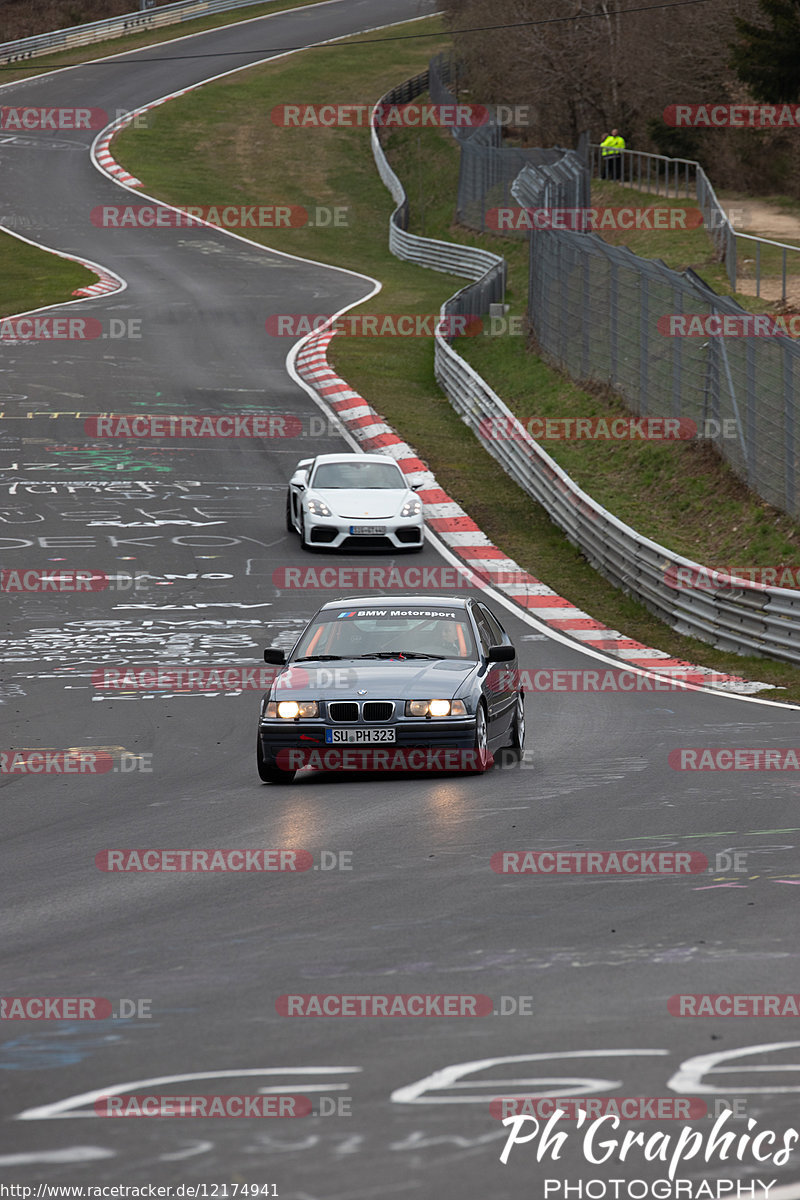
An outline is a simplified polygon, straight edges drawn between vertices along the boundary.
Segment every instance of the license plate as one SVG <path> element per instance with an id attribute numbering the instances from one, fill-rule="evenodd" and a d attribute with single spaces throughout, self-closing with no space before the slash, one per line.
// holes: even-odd
<path id="1" fill-rule="evenodd" d="M 363 744 L 374 743 L 396 743 L 395 728 L 350 728 L 348 729 L 325 729 L 325 740 L 327 744 L 334 743 L 351 743 Z"/>
<path id="2" fill-rule="evenodd" d="M 385 525 L 375 525 L 371 526 L 350 526 L 350 536 L 366 536 L 385 535 L 386 529 Z"/>

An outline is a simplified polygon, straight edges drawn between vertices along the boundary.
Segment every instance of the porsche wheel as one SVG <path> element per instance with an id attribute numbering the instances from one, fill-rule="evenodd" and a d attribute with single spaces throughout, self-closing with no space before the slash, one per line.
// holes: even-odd
<path id="1" fill-rule="evenodd" d="M 305 526 L 303 513 L 301 508 L 300 513 L 300 519 L 299 528 L 300 544 L 302 551 L 311 552 L 313 548 L 309 544 L 306 539 L 305 532 Z"/>

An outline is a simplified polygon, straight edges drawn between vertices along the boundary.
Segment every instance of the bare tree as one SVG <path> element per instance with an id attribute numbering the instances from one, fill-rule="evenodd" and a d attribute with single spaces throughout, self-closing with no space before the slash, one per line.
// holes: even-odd
<path id="1" fill-rule="evenodd" d="M 658 0 L 645 0 L 646 9 L 631 13 L 629 0 L 548 0 L 444 0 L 444 9 L 474 97 L 488 102 L 531 105 L 539 116 L 532 138 L 539 144 L 573 144 L 581 130 L 588 127 L 596 140 L 613 125 L 619 127 L 630 144 L 655 150 L 649 128 L 668 105 L 679 103 L 726 103 L 742 89 L 728 64 L 735 17 L 750 17 L 758 11 L 758 0 L 717 0 L 712 4 L 687 4 L 677 8 L 664 8 Z"/>

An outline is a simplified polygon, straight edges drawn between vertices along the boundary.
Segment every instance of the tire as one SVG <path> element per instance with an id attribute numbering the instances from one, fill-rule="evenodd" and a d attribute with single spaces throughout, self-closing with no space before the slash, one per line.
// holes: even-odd
<path id="1" fill-rule="evenodd" d="M 292 519 L 291 512 L 291 492 L 287 493 L 286 506 L 286 528 L 288 532 L 292 533 L 296 532 Z"/>
<path id="2" fill-rule="evenodd" d="M 291 784 L 295 777 L 296 771 L 284 771 L 264 759 L 260 736 L 257 740 L 257 768 L 259 777 L 262 783 L 277 784 Z"/>
<path id="3" fill-rule="evenodd" d="M 311 548 L 305 538 L 305 528 L 302 507 L 300 511 L 299 526 L 300 546 L 303 551 L 309 552 Z"/>
<path id="4" fill-rule="evenodd" d="M 508 748 L 512 751 L 513 756 L 518 760 L 522 758 L 524 748 L 525 730 L 524 695 L 521 691 L 517 696 L 516 701 L 516 708 L 512 726 L 511 737 Z"/>
<path id="5" fill-rule="evenodd" d="M 476 714 L 476 723 L 475 736 L 473 744 L 473 750 L 475 757 L 475 765 L 470 769 L 469 774 L 483 774 L 488 768 L 490 757 L 488 746 L 488 738 L 486 716 L 486 712 L 483 704 L 479 703 Z"/>

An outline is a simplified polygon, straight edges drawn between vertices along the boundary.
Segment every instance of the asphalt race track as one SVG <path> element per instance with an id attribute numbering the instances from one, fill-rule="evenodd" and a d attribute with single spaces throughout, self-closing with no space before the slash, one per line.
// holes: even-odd
<path id="1" fill-rule="evenodd" d="M 675 771 L 667 758 L 676 747 L 790 747 L 797 742 L 797 710 L 700 692 L 529 695 L 527 761 L 480 777 L 301 774 L 293 787 L 261 787 L 254 769 L 258 693 L 108 693 L 93 687 L 92 672 L 123 666 L 257 666 L 266 645 L 287 645 L 329 592 L 275 590 L 275 567 L 331 564 L 331 557 L 304 555 L 284 527 L 285 485 L 299 457 L 345 446 L 336 436 L 309 436 L 320 410 L 285 372 L 286 341 L 263 336 L 270 313 L 336 311 L 371 292 L 369 280 L 262 250 L 210 229 L 110 230 L 92 227 L 89 210 L 131 198 L 90 164 L 88 132 L 30 134 L 0 143 L 1 219 L 26 217 L 31 240 L 102 264 L 126 280 L 126 291 L 58 312 L 141 323 L 142 337 L 3 345 L 0 366 L 3 567 L 77 567 L 148 575 L 135 590 L 8 596 L 3 748 L 110 748 L 115 771 L 96 775 L 3 775 L 3 995 L 147 1000 L 150 1017 L 3 1022 L 1 1178 L 12 1184 L 272 1184 L 282 1200 L 394 1197 L 513 1200 L 545 1195 L 543 1181 L 609 1179 L 663 1180 L 667 1165 L 634 1149 L 624 1162 L 586 1163 L 575 1124 L 557 1163 L 530 1141 L 499 1162 L 507 1132 L 489 1110 L 490 1099 L 520 1091 L 643 1097 L 739 1098 L 761 1131 L 797 1126 L 800 1050 L 796 1017 L 672 1017 L 666 1003 L 674 993 L 790 993 L 797 984 L 798 783 L 794 772 Z M 187 85 L 289 48 L 420 15 L 416 0 L 339 0 L 13 85 L 3 90 L 3 104 L 132 109 Z M 304 437 L 108 443 L 84 434 L 84 417 L 98 412 L 237 413 L 249 410 L 299 416 Z M 520 850 L 688 850 L 729 856 L 712 875 L 613 878 L 495 874 L 492 853 Z M 310 1096 L 315 1113 L 301 1119 L 102 1119 L 91 1107 L 95 1094 L 257 1094 L 263 1087 Z M 316 866 L 304 873 L 103 873 L 94 855 L 109 848 L 304 848 Z M 284 1017 L 275 1007 L 282 994 L 485 994 L 496 1016 Z M 604 664 L 496 603 L 526 667 L 585 668 Z M 784 1164 L 692 1159 L 678 1168 L 680 1178 L 800 1181 L 798 1151 Z M 402 564 L 442 564 L 434 544 Z M 680 1121 L 644 1121 L 631 1128 L 675 1132 Z M 336 565 L 364 565 L 364 557 L 341 555 Z"/>

